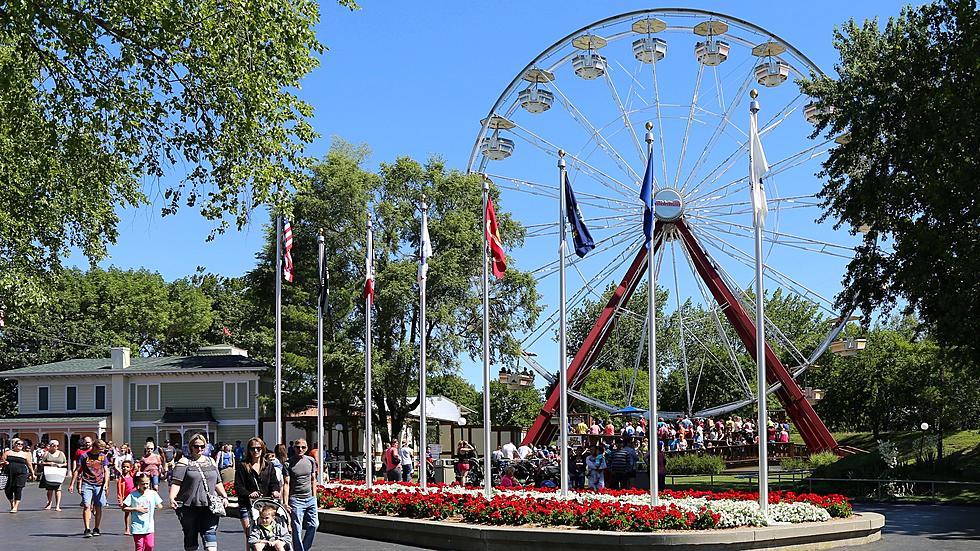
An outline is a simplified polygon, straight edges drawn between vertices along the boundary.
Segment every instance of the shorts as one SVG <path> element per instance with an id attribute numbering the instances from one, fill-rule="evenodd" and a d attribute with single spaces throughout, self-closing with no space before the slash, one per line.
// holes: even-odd
<path id="1" fill-rule="evenodd" d="M 102 507 L 107 505 L 107 500 L 104 485 L 85 483 L 84 482 L 80 484 L 79 492 L 82 499 L 82 507 L 88 507 L 92 506 L 97 507 Z"/>
<path id="2" fill-rule="evenodd" d="M 149 475 L 151 486 L 151 487 L 155 487 L 159 486 L 160 479 L 159 475 Z"/>

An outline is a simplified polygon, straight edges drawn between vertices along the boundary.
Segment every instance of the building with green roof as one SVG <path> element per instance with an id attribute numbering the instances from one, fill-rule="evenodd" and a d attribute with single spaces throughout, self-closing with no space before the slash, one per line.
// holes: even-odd
<path id="1" fill-rule="evenodd" d="M 189 436 L 199 432 L 207 435 L 211 442 L 245 440 L 260 433 L 260 418 L 265 416 L 258 399 L 258 395 L 271 393 L 272 381 L 264 376 L 270 368 L 268 364 L 249 357 L 247 351 L 230 345 L 214 345 L 201 348 L 195 355 L 178 357 L 131 357 L 129 348 L 111 348 L 109 358 L 75 359 L 5 371 L 0 376 L 17 381 L 18 415 L 0 420 L 0 435 L 9 439 L 16 436 L 37 442 L 52 439 L 61 440 L 66 449 L 74 449 L 82 436 L 111 440 L 118 444 L 128 442 L 138 449 L 149 439 L 159 443 L 168 439 L 175 445 L 184 443 Z"/>

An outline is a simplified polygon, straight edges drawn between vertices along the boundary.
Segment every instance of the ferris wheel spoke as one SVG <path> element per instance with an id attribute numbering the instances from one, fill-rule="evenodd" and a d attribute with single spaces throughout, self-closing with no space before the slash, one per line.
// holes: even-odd
<path id="1" fill-rule="evenodd" d="M 730 118 L 733 111 L 738 102 L 738 98 L 742 97 L 752 81 L 754 76 L 754 68 L 752 68 L 745 77 L 732 100 L 725 110 L 720 116 L 719 121 L 712 133 L 706 145 L 702 150 L 694 166 L 685 179 L 681 189 L 682 192 L 687 189 L 688 185 L 697 174 L 707 157 L 708 152 L 714 148 L 718 139 L 727 125 L 731 124 Z M 716 85 L 721 86 L 717 81 L 717 72 L 715 71 Z"/>
<path id="2" fill-rule="evenodd" d="M 610 91 L 610 93 L 619 110 L 624 125 L 629 131 L 637 151 L 638 159 L 643 159 L 644 155 L 640 141 L 635 129 L 630 121 L 628 113 L 623 103 L 608 70 L 604 72 L 604 78 Z"/>
<path id="3" fill-rule="evenodd" d="M 567 307 L 572 309 L 578 306 L 592 289 L 596 282 L 600 282 L 611 276 L 617 270 L 630 258 L 629 253 L 632 247 L 627 247 L 608 263 L 604 269 L 600 271 L 588 281 L 577 291 L 572 295 Z M 521 341 L 522 345 L 532 345 L 557 324 L 559 311 L 557 307 L 552 312 L 539 326 L 539 330 L 533 331 Z M 637 238 L 636 242 L 637 246 L 641 240 Z"/>
<path id="4" fill-rule="evenodd" d="M 776 334 L 777 338 L 788 351 L 794 356 L 794 360 L 801 363 L 806 363 L 806 357 L 799 350 L 796 346 L 774 322 L 767 315 L 764 320 L 766 327 Z M 719 263 L 718 268 L 723 277 L 728 280 L 728 284 L 731 288 L 736 289 L 739 295 L 739 299 L 743 302 L 747 310 L 754 311 L 755 301 L 749 297 L 747 293 L 738 285 L 727 271 Z M 819 307 L 818 302 L 812 301 L 811 302 Z M 801 295 L 804 299 L 806 297 Z"/>
<path id="5" fill-rule="evenodd" d="M 557 237 L 559 232 L 558 224 L 553 223 L 539 225 L 525 234 L 525 239 L 544 237 Z M 616 230 L 622 228 L 635 228 L 635 221 L 624 221 L 617 223 L 609 223 L 602 225 L 594 225 L 590 224 L 591 231 L 602 230 Z"/>
<path id="6" fill-rule="evenodd" d="M 821 203 L 815 199 L 818 199 L 816 194 L 801 195 L 782 197 L 767 197 L 766 202 L 770 205 L 774 205 L 780 209 L 790 208 L 782 203 L 798 204 L 801 207 L 818 207 Z M 745 199 L 743 200 L 726 203 L 715 203 L 698 207 L 692 207 L 685 210 L 688 212 L 709 213 L 715 215 L 726 215 L 725 209 L 736 207 L 751 207 L 751 199 Z M 804 202 L 808 199 L 812 199 L 814 202 Z"/>
<path id="7" fill-rule="evenodd" d="M 661 162 L 663 174 L 663 180 L 665 184 L 668 178 L 667 173 L 667 163 L 665 149 L 664 133 L 663 118 L 661 110 L 661 102 L 660 91 L 657 73 L 657 63 L 651 63 L 652 74 L 655 93 L 655 97 L 657 124 L 659 136 Z"/>
<path id="8" fill-rule="evenodd" d="M 580 124 L 596 143 L 600 144 L 600 148 L 609 155 L 625 174 L 639 180 L 639 176 L 626 160 L 579 109 L 571 101 L 552 80 L 546 84 L 561 97 L 562 101 L 559 102 L 574 121 Z"/>
<path id="9" fill-rule="evenodd" d="M 698 101 L 698 95 L 703 74 L 705 64 L 699 64 L 699 67 L 692 96 L 687 122 L 681 145 L 679 157 L 672 187 L 676 188 L 679 180 L 689 139 L 690 129 L 695 117 L 694 116 Z"/>
<path id="10" fill-rule="evenodd" d="M 677 269 L 676 256 L 676 241 L 671 247 L 672 266 L 674 285 L 674 293 L 680 340 L 681 360 L 684 374 L 687 404 L 687 413 L 693 412 L 687 356 L 684 327 L 683 311 L 680 296 L 680 288 Z"/>
<path id="11" fill-rule="evenodd" d="M 635 224 L 595 242 L 595 247 L 586 258 L 593 258 L 611 248 L 615 247 L 628 240 L 630 234 L 637 234 L 637 225 Z M 559 260 L 555 259 L 542 266 L 531 271 L 530 273 L 538 278 L 539 281 L 550 275 L 557 273 Z M 565 255 L 566 265 L 574 264 L 585 261 L 585 258 L 579 258 L 574 251 L 570 251 Z"/>
<path id="12" fill-rule="evenodd" d="M 748 390 L 747 386 L 748 384 L 744 377 L 740 378 L 734 375 L 717 356 L 711 349 L 697 334 L 696 328 L 688 327 L 688 332 L 694 343 L 698 345 L 705 354 L 702 359 L 710 357 L 713 361 L 728 378 L 736 385 L 741 387 L 743 391 L 747 393 L 746 397 L 750 397 L 753 395 Z M 741 369 L 738 366 L 737 359 L 734 359 L 734 364 L 740 373 Z M 695 399 L 692 394 L 692 407 Z M 702 362 L 701 370 L 703 370 L 704 362 Z"/>
<path id="13" fill-rule="evenodd" d="M 829 149 L 814 153 L 829 142 L 825 141 L 790 155 L 770 164 L 770 171 L 766 174 L 767 179 L 798 166 L 830 151 Z M 713 201 L 725 198 L 733 193 L 724 193 L 724 190 L 748 181 L 747 175 L 706 192 L 695 195 L 689 200 L 689 204 L 693 206 L 703 201 Z M 714 179 L 716 180 L 725 174 L 734 163 L 734 158 L 727 168 Z M 697 188 L 691 192 L 696 193 Z M 715 195 L 723 193 L 723 195 Z"/>
<path id="14" fill-rule="evenodd" d="M 744 152 L 747 146 L 749 137 L 747 133 L 740 128 L 735 126 L 741 133 L 742 139 L 727 157 L 710 171 L 706 177 L 699 182 L 697 186 L 693 188 L 691 193 L 694 194 L 698 192 L 700 186 L 710 180 L 711 183 L 715 182 L 727 173 Z M 760 137 L 764 137 L 785 121 L 795 108 L 789 109 L 803 96 L 799 93 L 796 97 L 784 106 L 771 118 L 767 121 L 760 132 Z M 742 90 L 738 95 L 741 96 Z"/>
<path id="15" fill-rule="evenodd" d="M 566 155 L 573 167 L 577 167 L 583 173 L 588 175 L 594 180 L 600 184 L 623 197 L 633 197 L 636 193 L 635 188 L 627 185 L 590 164 L 577 156 L 566 151 Z M 518 137 L 552 157 L 556 157 L 558 151 L 563 148 L 538 135 L 526 128 L 515 123 L 515 130 L 520 130 L 529 136 L 524 136 L 520 133 L 512 130 L 512 134 Z"/>
<path id="16" fill-rule="evenodd" d="M 554 184 L 548 184 L 487 172 L 486 176 L 492 179 L 497 187 L 526 194 L 535 195 L 551 199 L 558 199 L 558 186 Z M 613 197 L 593 193 L 583 190 L 577 190 L 575 194 L 579 204 L 595 208 L 615 211 L 621 214 L 625 210 L 638 215 L 642 214 L 642 207 L 635 201 L 628 201 Z"/>
<path id="17" fill-rule="evenodd" d="M 704 282 L 696 272 L 693 259 L 685 246 L 683 251 L 687 260 L 689 269 L 701 295 L 705 302 L 714 328 L 723 344 L 733 369 L 732 373 L 737 374 L 736 381 L 741 387 L 747 398 L 750 398 L 754 395 L 738 360 L 735 348 L 724 327 L 718 314 L 721 309 L 728 305 L 720 305 L 710 297 Z M 726 373 L 729 371 L 722 366 Z M 719 360 L 719 365 L 724 365 Z"/>
<path id="18" fill-rule="evenodd" d="M 838 257 L 848 260 L 853 259 L 855 248 L 774 230 L 763 229 L 763 234 L 770 237 L 768 244 L 787 246 L 810 252 Z M 691 216 L 699 223 L 710 227 L 715 231 L 738 237 L 750 237 L 746 232 L 754 230 L 753 226 L 727 221 L 719 221 L 698 216 Z M 725 227 L 735 227 L 746 231 L 741 232 L 733 231 Z M 850 255 L 843 254 L 843 250 L 850 253 Z M 813 248 L 806 245 L 812 245 L 819 248 Z"/>
<path id="19" fill-rule="evenodd" d="M 768 275 L 771 281 L 789 288 L 804 297 L 813 297 L 812 301 L 832 315 L 837 315 L 832 308 L 833 302 L 800 282 L 769 265 L 764 263 L 763 268 L 764 274 Z M 702 240 L 721 252 L 745 266 L 754 269 L 754 257 L 740 248 L 732 244 L 712 231 L 701 226 L 695 231 L 692 224 L 692 231 L 702 234 Z M 725 270 L 719 265 L 720 270 Z"/>

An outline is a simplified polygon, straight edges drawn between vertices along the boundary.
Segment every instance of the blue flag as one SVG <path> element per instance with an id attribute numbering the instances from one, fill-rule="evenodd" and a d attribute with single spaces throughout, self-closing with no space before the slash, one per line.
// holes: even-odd
<path id="1" fill-rule="evenodd" d="M 652 239 L 654 223 L 653 176 L 652 152 L 648 157 L 648 161 L 640 193 L 640 198 L 644 205 L 643 225 L 647 246 L 652 243 Z"/>
<path id="2" fill-rule="evenodd" d="M 574 193 L 566 173 L 565 178 L 566 214 L 567 219 L 572 231 L 572 236 L 576 254 L 581 258 L 594 249 L 595 245 L 594 241 L 588 229 L 585 224 L 583 217 L 578 207 Z"/>

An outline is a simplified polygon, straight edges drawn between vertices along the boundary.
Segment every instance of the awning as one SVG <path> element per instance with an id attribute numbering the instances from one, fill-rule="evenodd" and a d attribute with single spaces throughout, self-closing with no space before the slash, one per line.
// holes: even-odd
<path id="1" fill-rule="evenodd" d="M 442 396 L 431 396 L 426 398 L 426 415 L 427 419 L 434 419 L 458 424 L 460 420 L 465 418 L 465 414 L 474 414 L 475 412 L 458 404 L 451 400 Z M 408 416 L 418 418 L 420 415 L 420 408 L 418 407 L 408 413 Z"/>

